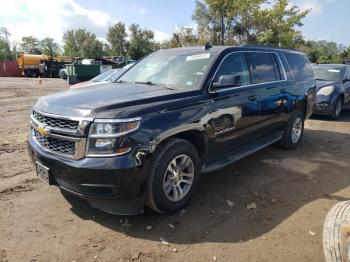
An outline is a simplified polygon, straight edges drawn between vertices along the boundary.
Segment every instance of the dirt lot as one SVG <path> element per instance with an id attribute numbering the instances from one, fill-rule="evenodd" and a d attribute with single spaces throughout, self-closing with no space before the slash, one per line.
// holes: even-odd
<path id="1" fill-rule="evenodd" d="M 322 230 L 324 219 L 329 209 L 337 202 L 350 197 L 350 111 L 345 112 L 341 120 L 336 122 L 323 118 L 309 120 L 306 125 L 304 140 L 299 148 L 293 151 L 284 151 L 272 146 L 218 172 L 202 175 L 199 189 L 192 202 L 185 211 L 167 215 L 159 215 L 149 211 L 140 216 L 130 217 L 128 222 L 124 217 L 109 215 L 94 209 L 78 198 L 68 195 L 63 195 L 58 188 L 47 186 L 37 179 L 26 151 L 26 142 L 29 129 L 29 109 L 38 96 L 66 89 L 66 84 L 61 80 L 44 79 L 40 86 L 37 79 L 0 78 L 0 261 L 191 261 L 213 261 L 215 256 L 217 261 L 323 261 Z M 245 207 L 252 202 L 256 203 L 256 212 Z M 159 240 L 161 236 L 171 245 L 163 245 Z M 227 200 L 233 201 L 233 206 L 227 205 Z M 152 230 L 145 230 L 151 224 Z"/>

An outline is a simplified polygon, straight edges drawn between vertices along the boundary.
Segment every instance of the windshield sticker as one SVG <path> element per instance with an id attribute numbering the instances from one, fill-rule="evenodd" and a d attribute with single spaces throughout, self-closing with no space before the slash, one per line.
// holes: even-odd
<path id="1" fill-rule="evenodd" d="M 340 71 L 341 70 L 333 69 L 329 69 L 328 72 L 339 73 Z"/>
<path id="2" fill-rule="evenodd" d="M 191 55 L 186 57 L 186 61 L 190 61 L 204 59 L 208 59 L 210 57 L 210 53 L 203 53 L 201 54 Z"/>

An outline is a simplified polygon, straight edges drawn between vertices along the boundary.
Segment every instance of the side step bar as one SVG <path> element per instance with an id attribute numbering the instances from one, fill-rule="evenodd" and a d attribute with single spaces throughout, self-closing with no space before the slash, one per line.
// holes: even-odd
<path id="1" fill-rule="evenodd" d="M 210 163 L 207 165 L 203 165 L 202 168 L 201 172 L 203 173 L 207 173 L 215 171 L 231 164 L 239 160 L 260 150 L 279 141 L 282 137 L 283 133 L 279 133 L 271 135 L 270 135 L 254 142 L 254 143 L 249 144 L 245 147 L 238 149 L 218 160 Z"/>

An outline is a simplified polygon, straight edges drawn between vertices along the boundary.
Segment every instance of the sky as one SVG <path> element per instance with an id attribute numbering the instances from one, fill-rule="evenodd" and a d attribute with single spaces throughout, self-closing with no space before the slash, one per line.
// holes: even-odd
<path id="1" fill-rule="evenodd" d="M 163 41 L 171 37 L 171 33 L 175 30 L 176 26 L 184 26 L 193 25 L 192 16 L 196 0 L 93 0 L 0 0 L 1 5 L 0 14 L 0 27 L 6 26 L 11 34 L 11 41 L 19 41 L 24 36 L 32 35 L 40 39 L 47 37 L 52 37 L 61 44 L 64 31 L 70 29 L 85 28 L 95 33 L 100 40 L 104 39 L 109 26 L 116 22 L 121 21 L 127 24 L 138 23 L 143 27 L 153 30 L 157 41 Z M 350 45 L 350 28 L 348 21 L 350 14 L 350 0 L 290 0 L 291 4 L 296 4 L 301 10 L 312 9 L 311 13 L 303 20 L 304 25 L 301 29 L 307 39 L 333 41 L 346 45 Z"/>

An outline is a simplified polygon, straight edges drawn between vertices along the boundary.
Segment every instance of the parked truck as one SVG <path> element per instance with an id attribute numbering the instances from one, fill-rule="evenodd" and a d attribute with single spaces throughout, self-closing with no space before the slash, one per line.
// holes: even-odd
<path id="1" fill-rule="evenodd" d="M 73 58 L 63 56 L 51 57 L 43 54 L 39 55 L 29 54 L 20 54 L 17 59 L 18 66 L 22 76 L 36 77 L 40 76 L 45 77 L 59 77 L 59 70 L 64 68 L 65 64 L 73 62 Z"/>
<path id="2" fill-rule="evenodd" d="M 39 55 L 29 54 L 20 54 L 17 59 L 17 62 L 22 75 L 25 76 L 36 77 L 40 75 L 39 66 L 44 60 L 48 60 L 49 58 L 48 56 L 43 54 Z"/>

